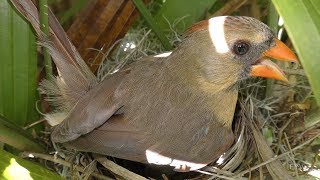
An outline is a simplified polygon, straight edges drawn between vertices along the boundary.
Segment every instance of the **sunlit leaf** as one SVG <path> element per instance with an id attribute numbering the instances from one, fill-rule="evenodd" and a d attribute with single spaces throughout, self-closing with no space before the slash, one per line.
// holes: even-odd
<path id="1" fill-rule="evenodd" d="M 56 180 L 63 179 L 63 178 L 57 174 L 41 166 L 34 163 L 13 155 L 7 152 L 0 149 L 0 179 L 36 179 L 58 179 Z M 32 156 L 31 153 L 30 156 Z"/>

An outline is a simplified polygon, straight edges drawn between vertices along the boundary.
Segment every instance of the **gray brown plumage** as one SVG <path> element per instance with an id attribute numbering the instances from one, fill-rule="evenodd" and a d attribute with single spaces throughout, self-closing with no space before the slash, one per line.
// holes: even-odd
<path id="1" fill-rule="evenodd" d="M 252 74 L 253 66 L 272 67 L 277 79 L 284 80 L 282 72 L 273 64 L 261 63 L 264 53 L 276 46 L 278 42 L 266 25 L 252 18 L 246 17 L 217 17 L 195 25 L 188 30 L 186 36 L 178 48 L 167 57 L 148 57 L 125 67 L 118 72 L 111 75 L 87 92 L 77 103 L 62 122 L 54 128 L 51 137 L 54 142 L 60 142 L 79 150 L 99 153 L 140 162 L 148 162 L 171 165 L 178 169 L 191 170 L 200 168 L 216 159 L 233 144 L 234 138 L 231 127 L 235 107 L 237 99 L 237 86 L 239 82 Z M 240 55 L 235 52 L 239 42 L 248 44 L 248 52 Z M 226 41 L 227 52 L 218 52 L 224 46 L 216 39 L 220 37 Z M 295 59 L 294 55 L 290 56 L 283 57 L 291 60 Z M 155 155 L 161 155 L 161 159 L 152 159 Z M 171 158 L 166 161 L 166 157 Z"/>

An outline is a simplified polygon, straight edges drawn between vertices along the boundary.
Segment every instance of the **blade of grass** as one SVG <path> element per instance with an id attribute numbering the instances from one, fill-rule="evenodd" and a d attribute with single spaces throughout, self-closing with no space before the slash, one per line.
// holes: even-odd
<path id="1" fill-rule="evenodd" d="M 33 139 L 29 133 L 18 126 L 14 125 L 15 124 L 10 123 L 10 121 L 0 115 L 0 141 L 16 148 L 23 151 L 28 151 L 45 152 L 45 150 L 43 146 L 38 143 L 35 139 Z"/>
<path id="2" fill-rule="evenodd" d="M 319 54 L 320 46 L 320 1 L 316 0 L 306 0 L 284 1 L 272 0 L 277 10 L 282 17 L 284 21 L 284 25 L 293 44 L 298 54 L 300 61 L 303 66 L 312 88 L 314 94 L 317 101 L 318 105 L 320 104 L 320 81 L 319 77 L 320 71 L 320 52 Z"/>
<path id="3" fill-rule="evenodd" d="M 151 15 L 151 14 L 147 9 L 144 4 L 142 0 L 133 0 L 134 3 L 137 8 L 141 14 L 143 16 L 150 27 L 155 33 L 158 37 L 162 44 L 166 50 L 170 50 L 173 48 L 168 39 L 163 33 L 161 30 L 161 29 L 157 24 L 156 22 Z"/>

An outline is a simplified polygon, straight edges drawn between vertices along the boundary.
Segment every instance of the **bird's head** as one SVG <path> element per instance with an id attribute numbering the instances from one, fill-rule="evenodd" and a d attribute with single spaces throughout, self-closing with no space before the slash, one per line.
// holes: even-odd
<path id="1" fill-rule="evenodd" d="M 192 26 L 187 30 L 186 35 L 178 50 L 179 53 L 184 62 L 194 59 L 192 66 L 199 72 L 202 80 L 210 83 L 223 84 L 233 84 L 241 80 L 251 76 L 256 76 L 277 79 L 275 80 L 287 81 L 283 72 L 276 64 L 268 59 L 272 58 L 277 60 L 294 62 L 298 61 L 293 52 L 283 43 L 276 38 L 268 26 L 253 18 L 240 16 L 236 17 L 230 16 L 222 16 L 220 17 L 215 17 L 205 21 L 202 21 Z"/>

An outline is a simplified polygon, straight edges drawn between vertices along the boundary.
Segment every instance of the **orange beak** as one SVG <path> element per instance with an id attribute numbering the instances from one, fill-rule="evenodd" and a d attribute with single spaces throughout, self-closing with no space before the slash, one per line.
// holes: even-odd
<path id="1" fill-rule="evenodd" d="M 250 76 L 255 76 L 268 78 L 272 78 L 278 80 L 285 81 L 283 82 L 288 82 L 287 78 L 286 78 L 284 73 L 275 63 L 265 58 L 269 57 L 277 60 L 284 61 L 294 62 L 298 62 L 297 58 L 293 52 L 282 42 L 279 40 L 275 38 L 276 45 L 270 49 L 266 50 L 263 54 L 259 61 L 255 64 L 251 66 Z"/>

